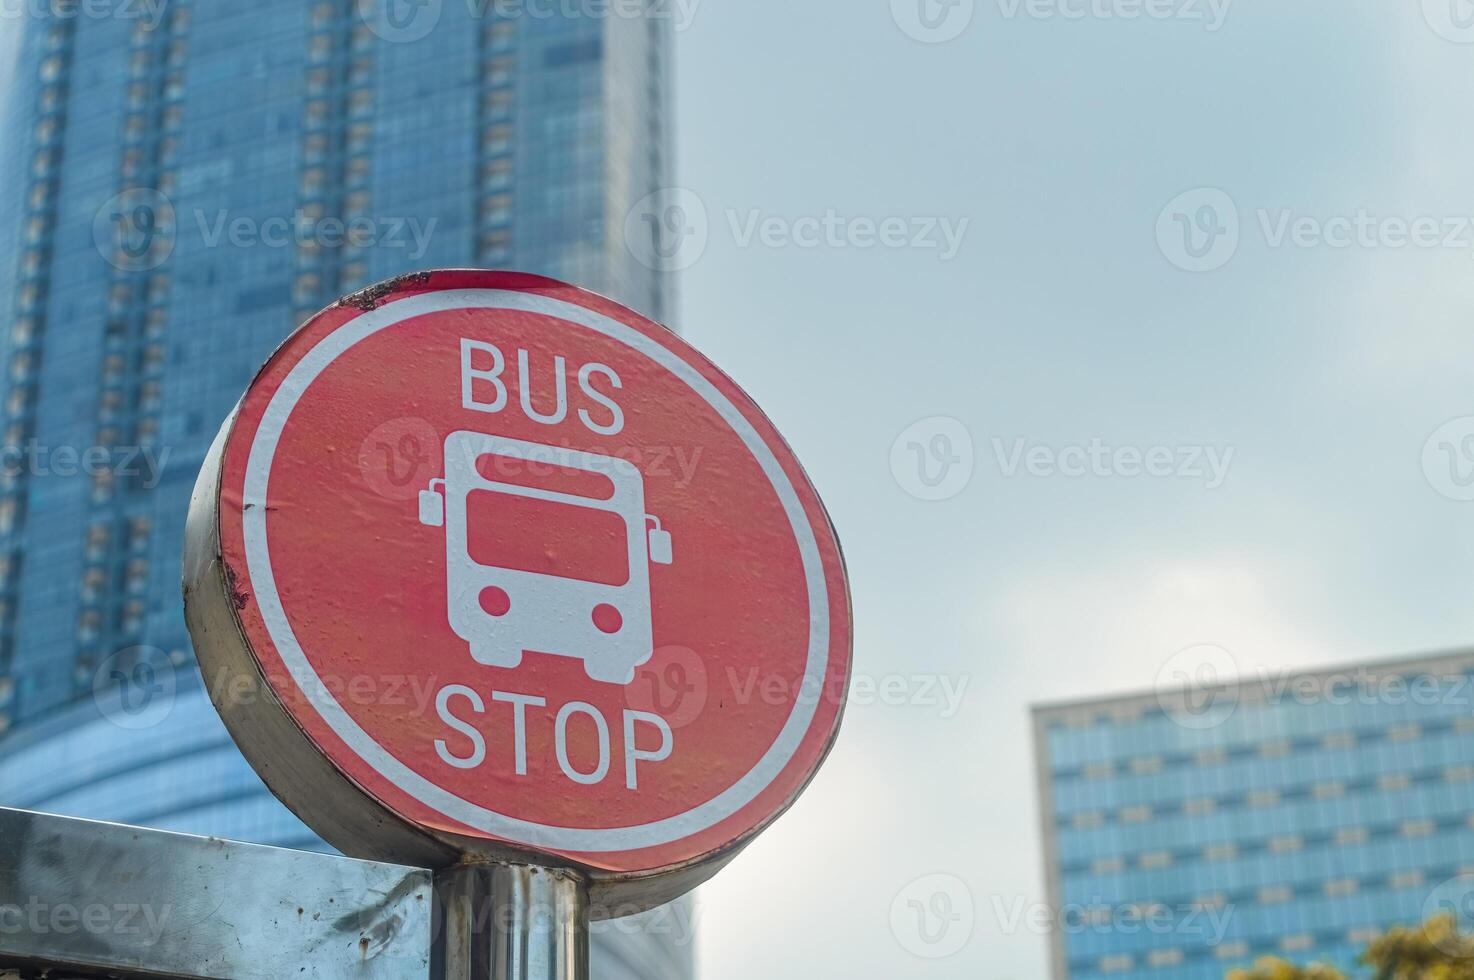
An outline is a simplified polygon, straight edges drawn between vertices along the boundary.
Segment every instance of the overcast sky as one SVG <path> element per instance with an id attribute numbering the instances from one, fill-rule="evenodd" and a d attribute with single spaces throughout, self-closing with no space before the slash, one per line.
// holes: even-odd
<path id="1" fill-rule="evenodd" d="M 793 444 L 827 502 L 847 551 L 857 624 L 857 673 L 874 681 L 904 676 L 910 704 L 852 703 L 837 751 L 801 803 L 702 892 L 701 961 L 706 980 L 832 976 L 1035 980 L 1047 974 L 1045 937 L 1008 921 L 1043 896 L 1027 705 L 1039 701 L 1149 688 L 1174 652 L 1203 643 L 1226 647 L 1243 673 L 1464 645 L 1474 639 L 1474 502 L 1448 446 L 1474 447 L 1474 180 L 1474 26 L 1469 0 L 1236 0 L 965 0 L 918 17 L 920 0 L 796 3 L 773 0 L 704 0 L 678 38 L 679 179 L 705 211 L 706 244 L 683 256 L 682 327 L 756 398 Z M 891 909 L 932 895 L 932 874 L 967 884 L 976 926 L 939 959 Z M 954 714 L 930 683 L 967 688 Z"/>

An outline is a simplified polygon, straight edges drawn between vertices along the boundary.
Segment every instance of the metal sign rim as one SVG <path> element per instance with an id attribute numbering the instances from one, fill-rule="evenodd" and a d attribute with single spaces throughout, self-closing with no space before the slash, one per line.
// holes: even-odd
<path id="1" fill-rule="evenodd" d="M 845 711 L 842 695 L 826 739 L 800 783 L 775 810 L 728 843 L 674 865 L 636 872 L 611 872 L 527 846 L 476 838 L 420 826 L 398 815 L 341 769 L 311 738 L 273 692 L 248 641 L 237 602 L 237 581 L 222 559 L 220 526 L 225 448 L 237 428 L 240 403 L 222 426 L 205 460 L 192 495 L 186 527 L 183 587 L 186 617 L 211 700 L 243 753 L 272 791 L 295 814 L 332 845 L 353 856 L 434 868 L 472 861 L 528 863 L 572 869 L 588 878 L 594 920 L 635 913 L 673 900 L 712 876 L 797 801 L 824 763 L 837 738 Z M 386 282 L 363 291 L 382 298 L 393 294 L 406 279 L 422 285 L 441 275 L 485 274 L 483 270 L 442 270 Z M 848 623 L 850 596 L 842 549 L 821 499 L 812 495 L 834 544 L 840 571 L 838 585 Z M 852 631 L 844 630 L 849 648 L 843 651 L 844 690 L 848 690 L 852 669 Z M 575 289 L 553 280 L 536 279 L 548 289 Z M 316 320 L 315 316 L 286 339 L 283 349 Z M 788 458 L 804 477 L 801 463 L 789 453 Z"/>

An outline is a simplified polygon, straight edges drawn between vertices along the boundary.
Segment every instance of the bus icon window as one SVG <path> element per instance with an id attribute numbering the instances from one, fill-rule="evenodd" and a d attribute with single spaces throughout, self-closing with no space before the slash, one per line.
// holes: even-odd
<path id="1" fill-rule="evenodd" d="M 635 466 L 619 458 L 466 431 L 451 434 L 445 444 L 445 474 L 419 493 L 419 522 L 445 529 L 448 622 L 479 664 L 515 668 L 527 651 L 580 659 L 591 680 L 629 685 L 638 667 L 654 655 L 649 565 L 670 565 L 674 560 L 672 536 L 657 517 L 646 513 L 643 476 Z"/>

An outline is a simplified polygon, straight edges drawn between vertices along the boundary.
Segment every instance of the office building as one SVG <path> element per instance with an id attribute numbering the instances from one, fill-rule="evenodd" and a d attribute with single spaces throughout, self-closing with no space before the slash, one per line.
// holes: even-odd
<path id="1" fill-rule="evenodd" d="M 1300 963 L 1322 960 L 1360 977 L 1356 958 L 1370 940 L 1394 924 L 1416 924 L 1437 910 L 1474 910 L 1474 906 L 1474 654 L 1460 653 L 1318 671 L 1263 675 L 1212 685 L 1040 707 L 1034 711 L 1046 872 L 1054 923 L 1051 938 L 1055 980 L 1220 980 L 1229 969 L 1269 955 Z"/>
<path id="2" fill-rule="evenodd" d="M 613 296 L 657 319 L 670 319 L 671 284 L 627 247 L 626 220 L 635 204 L 668 182 L 670 22 L 585 4 L 554 18 L 543 5 L 355 0 L 122 0 L 92 4 L 23 4 L 0 30 L 0 352 L 5 464 L 0 474 L 0 803 L 298 847 L 321 846 L 264 788 L 232 748 L 201 690 L 180 608 L 180 557 L 186 501 L 210 441 L 258 366 L 297 324 L 344 293 L 408 270 L 437 267 L 515 268 L 559 277 Z M 689 976 L 691 950 L 662 938 L 615 936 L 601 943 L 601 976 Z M 619 960 L 669 966 L 619 972 Z"/>

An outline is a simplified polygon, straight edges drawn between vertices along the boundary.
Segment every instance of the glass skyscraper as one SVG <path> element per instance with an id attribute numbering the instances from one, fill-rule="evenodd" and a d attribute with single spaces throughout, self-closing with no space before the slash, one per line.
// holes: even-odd
<path id="1" fill-rule="evenodd" d="M 1055 980 L 1220 980 L 1229 969 L 1269 955 L 1304 964 L 1319 959 L 1361 977 L 1356 958 L 1370 940 L 1394 924 L 1416 925 L 1435 912 L 1474 910 L 1474 653 L 1263 677 L 1034 709 Z"/>
<path id="2" fill-rule="evenodd" d="M 0 473 L 0 803 L 298 847 L 322 846 L 262 786 L 231 745 L 201 689 L 180 607 L 180 557 L 186 502 L 210 440 L 259 365 L 296 325 L 342 294 L 402 272 L 437 267 L 513 268 L 555 276 L 610 295 L 660 321 L 670 320 L 672 284 L 629 246 L 626 221 L 637 203 L 670 182 L 669 69 L 672 23 L 658 15 L 632 16 L 628 5 L 524 3 L 499 0 L 107 0 L 80 4 L 37 1 L 7 5 L 0 23 L 0 393 L 5 455 Z M 598 976 L 683 977 L 691 972 L 690 936 L 667 920 L 665 935 L 608 934 L 596 941 Z"/>

